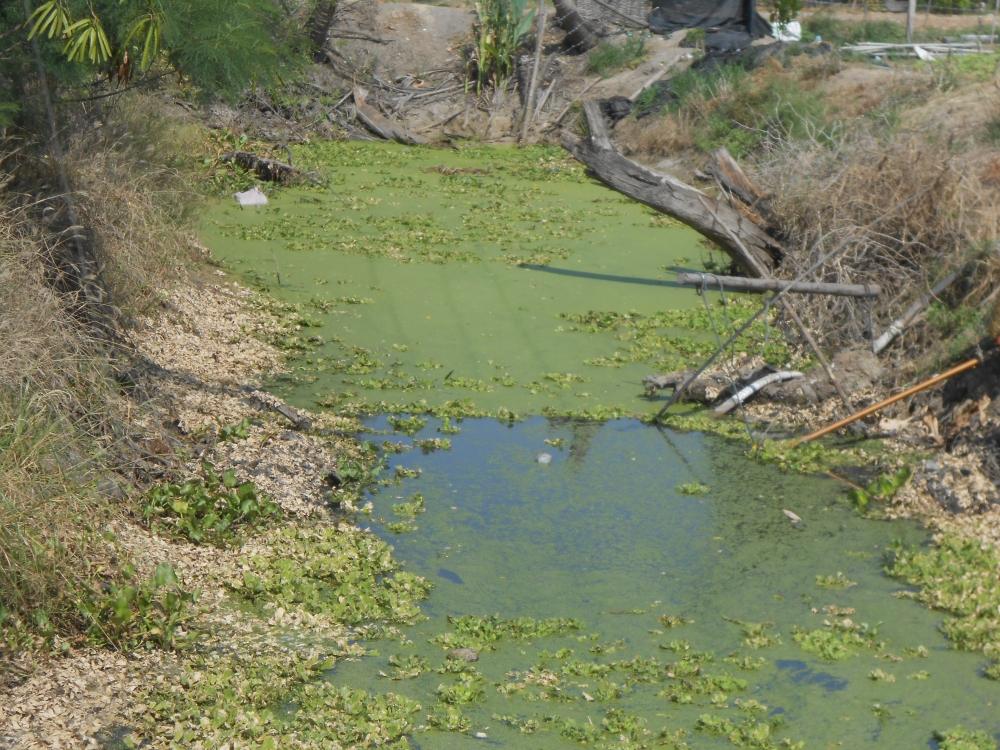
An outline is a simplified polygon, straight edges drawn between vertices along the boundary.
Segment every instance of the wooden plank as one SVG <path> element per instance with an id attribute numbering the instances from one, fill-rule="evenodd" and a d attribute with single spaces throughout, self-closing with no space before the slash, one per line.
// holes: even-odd
<path id="1" fill-rule="evenodd" d="M 879 285 L 844 284 L 821 282 L 793 282 L 772 278 L 750 278 L 691 272 L 680 272 L 677 276 L 677 282 L 686 286 L 705 287 L 711 290 L 721 288 L 727 291 L 758 293 L 777 291 L 786 287 L 790 293 L 811 294 L 824 294 L 838 296 L 873 298 L 881 293 Z"/>

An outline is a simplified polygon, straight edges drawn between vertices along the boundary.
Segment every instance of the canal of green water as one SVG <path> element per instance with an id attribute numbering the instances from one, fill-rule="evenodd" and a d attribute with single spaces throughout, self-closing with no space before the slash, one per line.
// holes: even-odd
<path id="1" fill-rule="evenodd" d="M 666 266 L 700 267 L 711 255 L 692 233 L 596 185 L 554 150 L 465 149 L 449 152 L 366 144 L 326 144 L 305 149 L 296 158 L 330 176 L 327 187 L 284 190 L 260 211 L 222 205 L 205 216 L 204 236 L 223 263 L 283 301 L 303 327 L 286 345 L 295 352 L 293 371 L 273 385 L 295 404 L 364 414 L 372 443 L 385 443 L 389 473 L 405 478 L 373 493 L 372 528 L 392 543 L 405 568 L 434 582 L 422 622 L 370 647 L 371 656 L 338 663 L 328 679 L 378 693 L 397 692 L 420 702 L 428 729 L 409 740 L 413 747 L 616 748 L 934 747 L 933 732 L 959 725 L 997 735 L 1000 687 L 978 676 L 981 658 L 953 650 L 937 629 L 939 616 L 896 594 L 904 587 L 881 572 L 894 540 L 922 544 L 924 533 L 911 524 L 868 521 L 853 512 L 836 482 L 786 473 L 746 458 L 745 447 L 706 435 L 654 429 L 634 419 L 656 407 L 641 397 L 641 376 L 694 362 L 752 308 L 746 301 L 708 298 L 670 286 Z M 778 337 L 762 325 L 740 343 L 746 351 L 784 355 Z M 447 656 L 457 648 L 471 648 L 479 657 L 473 663 Z M 792 525 L 783 509 L 803 518 Z"/>

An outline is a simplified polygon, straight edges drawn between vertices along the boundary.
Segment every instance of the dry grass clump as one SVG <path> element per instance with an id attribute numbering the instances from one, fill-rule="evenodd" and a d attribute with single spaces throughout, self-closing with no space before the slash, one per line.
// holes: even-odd
<path id="1" fill-rule="evenodd" d="M 871 306 L 846 298 L 811 297 L 802 301 L 808 321 L 834 346 L 862 343 L 870 327 L 877 336 L 916 298 L 947 273 L 983 256 L 996 238 L 1000 215 L 993 191 L 987 189 L 969 167 L 970 155 L 953 155 L 927 132 L 901 133 L 888 138 L 874 127 L 856 128 L 835 143 L 788 142 L 757 169 L 773 196 L 774 206 L 792 246 L 784 265 L 785 275 L 794 276 L 831 252 L 834 256 L 813 274 L 814 279 L 852 283 L 876 283 L 882 287 L 882 294 Z M 980 284 L 975 290 L 964 289 L 954 303 L 975 304 L 987 289 Z M 911 336 L 910 344 L 929 344 L 926 330 L 920 342 Z"/>
<path id="2" fill-rule="evenodd" d="M 0 597 L 0 632 L 7 636 L 33 634 L 47 639 L 79 628 L 81 615 L 75 603 L 84 581 L 108 554 L 93 529 L 105 514 L 86 474 L 102 447 L 91 435 L 88 417 L 100 413 L 107 420 L 109 388 L 100 359 L 71 312 L 46 281 L 38 234 L 22 209 L 0 211 L 0 348 L 6 355 L 0 359 Z"/>
<path id="3" fill-rule="evenodd" d="M 80 223 L 88 229 L 101 265 L 102 280 L 114 305 L 133 315 L 158 298 L 159 291 L 176 279 L 192 253 L 192 237 L 177 228 L 184 225 L 191 202 L 191 188 L 185 172 L 190 171 L 192 157 L 205 149 L 194 125 L 188 124 L 152 97 L 138 94 L 120 98 L 111 103 L 100 127 L 82 130 L 66 145 L 70 184 L 76 192 Z"/>
<path id="4" fill-rule="evenodd" d="M 181 170 L 198 150 L 190 143 L 190 131 L 179 130 L 168 118 L 151 116 L 151 101 L 120 101 L 106 109 L 100 127 L 77 127 L 67 147 L 66 163 L 80 230 L 68 230 L 70 212 L 60 198 L 49 199 L 50 186 L 39 199 L 0 193 L 0 350 L 5 354 L 0 360 L 0 644 L 51 643 L 78 637 L 95 627 L 86 614 L 99 598 L 127 578 L 126 560 L 101 530 L 121 510 L 95 490 L 99 479 L 126 465 L 135 448 L 129 448 L 130 414 L 113 377 L 113 368 L 128 360 L 121 340 L 104 338 L 109 328 L 92 325 L 96 315 L 138 314 L 176 278 L 193 244 L 180 228 L 187 199 Z M 22 156 L 15 165 L 19 185 L 57 185 L 50 161 Z M 81 249 L 95 260 L 81 267 L 98 278 L 79 282 Z M 94 307 L 93 287 L 105 303 Z"/>

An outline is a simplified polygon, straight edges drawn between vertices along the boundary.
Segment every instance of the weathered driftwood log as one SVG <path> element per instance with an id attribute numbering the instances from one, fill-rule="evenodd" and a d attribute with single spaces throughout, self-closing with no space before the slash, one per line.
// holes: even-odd
<path id="1" fill-rule="evenodd" d="M 604 120 L 595 102 L 586 102 L 583 108 L 592 137 L 581 140 L 566 134 L 562 145 L 590 169 L 602 182 L 630 197 L 676 218 L 712 240 L 749 274 L 756 277 L 764 276 L 775 268 L 782 254 L 780 243 L 736 209 L 669 175 L 652 170 L 626 158 L 612 147 Z"/>
<path id="2" fill-rule="evenodd" d="M 893 321 L 885 332 L 873 341 L 872 350 L 875 354 L 879 354 L 883 350 L 918 317 L 923 310 L 928 307 L 933 300 L 961 276 L 962 270 L 957 270 L 944 277 L 926 293 L 913 302 L 900 317 Z"/>
<path id="3" fill-rule="evenodd" d="M 394 123 L 385 117 L 366 101 L 367 92 L 359 87 L 355 87 L 353 91 L 354 104 L 357 118 L 366 128 L 376 135 L 386 140 L 390 140 L 409 145 L 418 145 L 427 143 L 427 140 L 411 132 L 401 125 Z"/>
<path id="4" fill-rule="evenodd" d="M 302 181 L 314 181 L 318 179 L 316 175 L 302 172 L 288 163 L 262 157 L 246 151 L 235 151 L 222 154 L 220 161 L 234 163 L 245 169 L 252 171 L 262 180 L 287 184 Z"/>
<path id="5" fill-rule="evenodd" d="M 593 138 L 581 140 L 568 135 L 563 138 L 563 146 L 588 167 L 600 179 L 611 187 L 628 196 L 678 219 L 713 241 L 753 277 L 768 279 L 783 255 L 782 245 L 762 228 L 727 203 L 717 200 L 671 176 L 644 167 L 626 158 L 612 148 L 603 148 L 601 143 Z M 823 367 L 845 405 L 852 408 L 847 395 L 837 381 L 826 357 L 794 308 L 781 299 L 782 308 L 798 329 Z M 598 109 L 584 107 L 591 133 L 602 128 L 603 119 Z M 689 383 L 678 387 L 670 401 L 662 407 L 657 418 L 662 418 L 669 406 L 689 387 Z M 706 368 L 721 350 L 711 356 Z M 783 286 L 778 296 L 788 291 Z"/>
<path id="6" fill-rule="evenodd" d="M 580 54 L 587 51 L 599 44 L 599 38 L 594 28 L 578 12 L 572 0 L 553 0 L 556 12 L 556 23 L 565 33 L 565 48 L 568 52 Z"/>
<path id="7" fill-rule="evenodd" d="M 759 216 L 769 226 L 775 226 L 777 222 L 769 199 L 765 192 L 750 179 L 724 146 L 713 153 L 713 160 L 707 171 L 723 189 L 738 199 Z"/>
<path id="8" fill-rule="evenodd" d="M 844 284 L 820 282 L 790 281 L 770 278 L 763 279 L 717 275 L 708 273 L 680 272 L 677 276 L 677 282 L 682 285 L 696 287 L 705 287 L 709 289 L 755 293 L 761 293 L 779 290 L 786 287 L 790 293 L 813 294 L 824 294 L 838 296 L 861 297 L 877 297 L 881 291 L 879 285 Z"/>

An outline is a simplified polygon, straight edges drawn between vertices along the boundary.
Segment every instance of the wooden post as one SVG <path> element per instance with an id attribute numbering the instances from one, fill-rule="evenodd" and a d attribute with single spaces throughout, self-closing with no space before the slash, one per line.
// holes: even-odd
<path id="1" fill-rule="evenodd" d="M 546 13 L 545 0 L 538 0 L 538 8 L 537 12 L 538 18 L 533 66 L 527 95 L 524 102 L 521 128 L 519 142 L 523 142 L 527 136 L 528 129 L 532 120 L 533 104 L 535 96 L 542 54 L 546 20 Z"/>
<path id="2" fill-rule="evenodd" d="M 906 24 L 906 35 L 907 43 L 913 44 L 913 37 L 915 17 L 917 12 L 917 0 L 908 0 Z"/>

